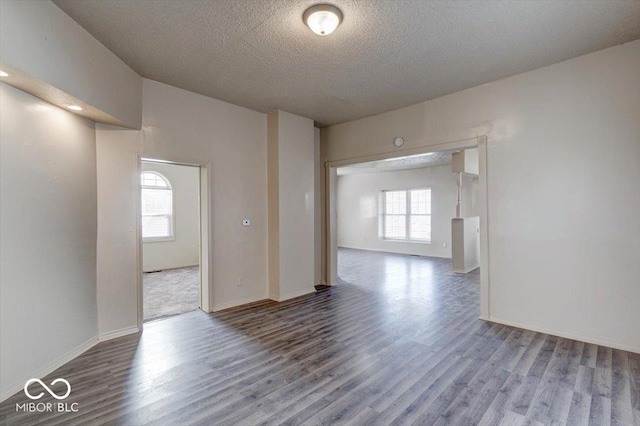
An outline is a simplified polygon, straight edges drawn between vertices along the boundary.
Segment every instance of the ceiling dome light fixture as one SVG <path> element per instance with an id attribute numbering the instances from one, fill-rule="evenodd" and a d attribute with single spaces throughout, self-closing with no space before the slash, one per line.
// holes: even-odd
<path id="1" fill-rule="evenodd" d="M 323 36 L 331 34 L 338 26 L 341 22 L 343 16 L 341 11 L 337 7 L 327 4 L 317 4 L 312 6 L 305 11 L 303 15 L 303 20 L 308 27 L 316 34 Z"/>

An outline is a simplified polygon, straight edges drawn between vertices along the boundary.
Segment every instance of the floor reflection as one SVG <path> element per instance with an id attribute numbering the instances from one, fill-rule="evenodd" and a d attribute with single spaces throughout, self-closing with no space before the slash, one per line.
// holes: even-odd
<path id="1" fill-rule="evenodd" d="M 0 419 L 7 419 L 12 424 L 238 424 L 258 424 L 268 417 L 270 424 L 303 423 L 309 418 L 297 412 L 301 399 L 308 398 L 307 404 L 313 406 L 314 398 L 341 403 L 335 392 L 351 389 L 361 381 L 376 380 L 376 384 L 355 394 L 355 398 L 376 396 L 375 388 L 399 386 L 413 376 L 422 356 L 426 360 L 470 329 L 489 337 L 491 327 L 476 321 L 479 302 L 477 276 L 452 274 L 448 260 L 340 249 L 339 285 L 319 292 L 283 302 L 265 301 L 212 314 L 196 311 L 145 324 L 144 332 L 101 343 L 50 375 L 44 382 L 63 376 L 73 385 L 73 401 L 80 403 L 80 411 L 63 417 L 56 413 L 32 414 L 15 412 L 14 404 L 24 399 L 20 392 L 0 405 Z M 318 424 L 331 422 L 321 414 Z"/>
<path id="2" fill-rule="evenodd" d="M 382 330 L 415 335 L 425 322 L 435 322 L 445 309 L 450 313 L 460 312 L 470 309 L 477 310 L 479 316 L 479 270 L 466 274 L 457 274 L 452 272 L 450 259 L 446 259 L 339 248 L 338 253 L 338 268 L 339 284 L 351 286 L 366 293 L 375 293 L 377 313 Z"/>

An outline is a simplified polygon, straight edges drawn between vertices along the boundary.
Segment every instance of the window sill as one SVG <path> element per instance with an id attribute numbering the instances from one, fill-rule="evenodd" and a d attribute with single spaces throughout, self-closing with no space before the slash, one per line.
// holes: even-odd
<path id="1" fill-rule="evenodd" d="M 175 236 L 171 236 L 173 237 L 155 237 L 143 238 L 143 243 L 147 243 L 166 242 L 171 242 L 176 240 Z"/>
<path id="2" fill-rule="evenodd" d="M 379 238 L 380 241 L 396 242 L 400 242 L 418 244 L 431 244 L 431 241 L 421 240 L 417 240 L 397 239 L 383 238 Z"/>

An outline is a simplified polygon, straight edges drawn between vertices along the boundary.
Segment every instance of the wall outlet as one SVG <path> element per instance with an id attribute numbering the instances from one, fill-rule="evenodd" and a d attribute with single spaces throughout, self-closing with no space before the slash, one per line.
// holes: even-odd
<path id="1" fill-rule="evenodd" d="M 447 242 L 443 242 L 443 247 L 446 248 L 447 246 Z"/>
<path id="2" fill-rule="evenodd" d="M 242 225 L 245 226 L 249 226 L 251 225 L 251 221 L 249 219 L 245 219 L 242 221 Z"/>
<path id="3" fill-rule="evenodd" d="M 237 280 L 237 287 L 243 287 L 244 284 L 243 279 L 242 277 L 238 277 Z"/>

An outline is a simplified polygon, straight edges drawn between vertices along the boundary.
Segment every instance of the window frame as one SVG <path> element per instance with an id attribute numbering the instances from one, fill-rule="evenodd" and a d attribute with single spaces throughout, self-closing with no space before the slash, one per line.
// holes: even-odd
<path id="1" fill-rule="evenodd" d="M 153 170 L 142 170 L 139 176 L 140 187 L 141 219 L 141 226 L 140 230 L 143 243 L 166 242 L 176 241 L 175 222 L 175 191 L 169 179 L 161 173 Z M 164 190 L 169 189 L 171 192 L 171 215 L 161 214 L 149 215 L 145 215 L 142 210 L 142 191 L 146 189 L 149 190 Z M 170 236 L 152 237 L 144 237 L 143 231 L 144 225 L 143 221 L 144 217 L 165 217 L 170 216 L 169 220 L 170 232 Z M 156 186 L 142 185 L 143 180 L 142 177 L 145 174 L 153 174 L 160 178 L 167 184 L 167 188 Z"/>
<path id="2" fill-rule="evenodd" d="M 399 189 L 389 190 L 381 190 L 379 196 L 379 227 L 378 238 L 383 241 L 417 243 L 418 244 L 431 244 L 432 240 L 432 187 L 420 187 L 418 188 Z M 404 216 L 401 214 L 386 214 L 386 201 L 387 193 L 393 192 L 405 192 L 406 200 L 406 207 L 404 215 L 405 219 L 405 238 L 399 238 L 387 237 L 385 232 L 386 228 L 386 220 L 387 216 Z M 429 190 L 429 214 L 413 214 L 411 211 L 411 191 Z M 430 226 L 429 239 L 419 239 L 411 238 L 411 220 L 412 216 L 428 216 Z"/>

